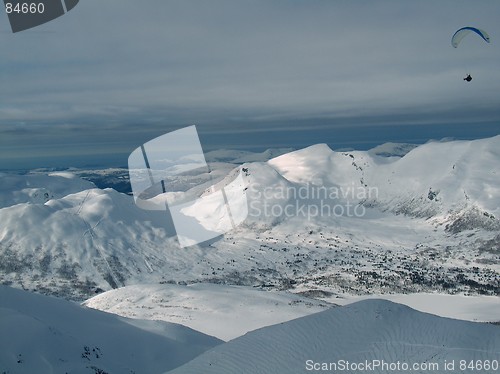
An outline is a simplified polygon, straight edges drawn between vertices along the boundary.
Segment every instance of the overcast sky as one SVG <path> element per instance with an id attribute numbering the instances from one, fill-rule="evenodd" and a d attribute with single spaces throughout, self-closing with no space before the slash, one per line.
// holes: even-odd
<path id="1" fill-rule="evenodd" d="M 67 14 L 47 24 L 28 31 L 12 34 L 5 13 L 0 18 L 0 169 L 19 167 L 25 168 L 94 165 L 126 165 L 128 154 L 145 141 L 173 130 L 196 123 L 205 149 L 228 148 L 262 150 L 271 147 L 301 147 L 325 141 L 335 149 L 344 147 L 365 148 L 388 141 L 423 142 L 432 137 L 476 138 L 500 134 L 500 1 L 444 1 L 226 0 L 175 0 L 80 0 L 79 4 Z M 475 26 L 488 31 L 492 41 L 488 45 L 476 35 L 469 35 L 456 50 L 450 45 L 453 32 L 464 26 Z M 474 80 L 468 84 L 461 79 L 469 72 Z"/>

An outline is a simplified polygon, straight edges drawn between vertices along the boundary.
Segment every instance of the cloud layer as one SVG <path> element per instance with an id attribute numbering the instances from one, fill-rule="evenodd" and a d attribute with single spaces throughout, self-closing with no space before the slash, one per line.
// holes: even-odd
<path id="1" fill-rule="evenodd" d="M 252 148 L 267 133 L 277 145 L 280 132 L 293 144 L 294 138 L 282 133 L 290 130 L 299 141 L 309 126 L 316 131 L 319 140 L 333 129 L 351 128 L 353 145 L 359 127 L 440 124 L 481 124 L 487 133 L 498 133 L 500 78 L 500 48 L 499 3 L 488 1 L 399 2 L 341 1 L 214 1 L 152 0 L 147 3 L 129 0 L 86 0 L 65 16 L 32 30 L 12 35 L 5 21 L 0 27 L 0 159 L 11 158 L 60 157 L 74 155 L 127 153 L 144 141 L 174 129 L 196 123 L 210 146 L 236 146 Z M 486 29 L 493 40 L 490 45 L 470 36 L 458 49 L 451 48 L 450 39 L 455 30 L 466 24 Z M 474 77 L 470 85 L 462 81 L 462 76 L 470 72 Z M 246 144 L 236 134 L 248 137 Z"/>

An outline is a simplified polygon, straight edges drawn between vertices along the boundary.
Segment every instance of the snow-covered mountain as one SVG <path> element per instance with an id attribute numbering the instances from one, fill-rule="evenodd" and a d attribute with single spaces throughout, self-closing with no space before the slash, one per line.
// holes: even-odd
<path id="1" fill-rule="evenodd" d="M 240 164 L 248 162 L 264 162 L 270 159 L 290 152 L 294 150 L 291 148 L 276 148 L 272 149 L 268 149 L 262 152 L 240 151 L 235 150 L 223 149 L 216 150 L 210 151 L 205 153 L 205 158 L 207 162 L 225 162 L 235 164 Z"/>
<path id="2" fill-rule="evenodd" d="M 465 372 L 463 365 L 496 361 L 500 353 L 500 330 L 498 326 L 442 318 L 416 311 L 406 306 L 382 300 L 365 300 L 343 307 L 329 310 L 255 331 L 211 349 L 188 363 L 168 373 L 175 374 L 235 374 L 250 374 L 328 372 L 342 371 L 383 373 L 392 372 L 436 373 Z M 496 372 L 490 368 L 484 372 Z"/>
<path id="3" fill-rule="evenodd" d="M 214 245 L 220 250 L 228 248 L 255 248 L 250 257 L 257 258 L 258 267 L 276 274 L 272 282 L 283 287 L 293 281 L 295 291 L 318 291 L 350 293 L 418 292 L 436 290 L 443 292 L 460 292 L 498 295 L 500 290 L 499 264 L 500 224 L 500 177 L 497 166 L 500 161 L 500 136 L 473 141 L 432 142 L 413 149 L 403 157 L 381 157 L 368 152 L 335 152 L 325 145 L 317 145 L 277 157 L 266 163 L 254 163 L 243 165 L 247 180 L 250 211 L 246 224 Z M 220 186 L 226 185 L 234 177 L 230 175 Z"/>
<path id="4" fill-rule="evenodd" d="M 143 280 L 142 275 L 153 272 L 162 266 L 166 259 L 164 253 L 174 240 L 167 237 L 166 214 L 145 211 L 136 207 L 131 197 L 109 189 L 102 190 L 94 188 L 67 195 L 59 199 L 52 199 L 43 204 L 19 204 L 1 209 L 0 234 L 1 270 L 3 283 L 20 285 L 47 293 L 61 294 L 67 297 L 76 298 L 106 289 L 122 286 L 127 282 L 137 282 Z"/>
<path id="5" fill-rule="evenodd" d="M 195 331 L 183 326 L 166 322 L 133 320 L 86 308 L 74 303 L 59 299 L 30 293 L 0 285 L 0 372 L 5 373 L 27 374 L 40 373 L 82 373 L 104 374 L 133 373 L 156 374 L 175 368 L 189 361 L 203 352 L 221 343 L 218 339 Z"/>
<path id="6" fill-rule="evenodd" d="M 403 143 L 398 143 L 388 142 L 375 147 L 369 150 L 369 153 L 380 156 L 387 157 L 402 157 L 415 148 L 419 146 L 415 144 Z"/>
<path id="7" fill-rule="evenodd" d="M 171 219 L 165 212 L 142 210 L 135 206 L 132 197 L 109 189 L 98 189 L 88 182 L 66 175 L 36 175 L 37 181 L 29 175 L 19 176 L 2 175 L 2 205 L 0 212 L 0 279 L 2 283 L 81 300 L 101 291 L 122 286 L 145 283 L 208 282 L 285 289 L 315 297 L 349 294 L 437 291 L 442 292 L 498 295 L 500 291 L 500 172 L 500 135 L 493 138 L 471 141 L 431 142 L 413 149 L 401 157 L 383 157 L 369 151 L 334 152 L 327 145 L 317 145 L 282 155 L 265 162 L 250 162 L 233 169 L 222 163 L 210 173 L 186 176 L 178 182 L 192 187 L 193 196 L 210 194 L 209 183 L 216 183 L 218 188 L 228 185 L 240 171 L 245 177 L 245 187 L 239 194 L 248 198 L 248 217 L 242 225 L 209 243 L 182 249 L 177 245 Z M 192 213 L 207 218 L 215 211 L 224 211 L 221 207 L 200 203 Z"/>
<path id="8" fill-rule="evenodd" d="M 367 300 L 342 307 L 327 308 L 326 302 L 345 304 L 365 295 L 431 293 L 491 296 L 464 300 L 434 301 L 427 297 L 421 310 L 439 313 L 438 303 L 444 302 L 462 309 L 462 313 L 441 314 L 461 318 L 494 321 L 500 293 L 500 136 L 474 141 L 431 142 L 418 147 L 387 145 L 371 151 L 336 152 L 321 144 L 268 159 L 248 159 L 249 154 L 215 153 L 211 169 L 200 174 L 181 175 L 175 183 L 195 197 L 209 197 L 214 189 L 227 188 L 238 174 L 245 177 L 240 191 L 231 191 L 230 198 L 248 199 L 248 216 L 241 226 L 209 242 L 181 249 L 176 240 L 172 219 L 167 212 L 140 210 L 130 195 L 108 188 L 103 189 L 68 172 L 0 175 L 0 283 L 81 301 L 104 291 L 119 288 L 90 299 L 86 305 L 131 317 L 174 321 L 230 341 L 219 346 L 220 340 L 165 322 L 132 320 L 85 309 L 75 304 L 0 286 L 0 371 L 13 372 L 59 371 L 101 373 L 143 372 L 208 373 L 300 373 L 315 370 L 318 364 L 347 360 L 354 362 L 375 359 L 387 362 L 438 363 L 441 373 L 445 362 L 459 365 L 459 360 L 491 360 L 499 356 L 500 332 L 497 326 L 438 318 L 388 301 Z M 205 217 L 224 209 L 200 199 L 191 215 Z M 123 184 L 123 169 L 111 171 L 111 179 Z M 417 306 L 419 298 L 410 294 L 406 302 Z M 98 171 L 101 180 L 107 180 L 106 171 Z M 393 300 L 405 302 L 399 294 Z"/>
<path id="9" fill-rule="evenodd" d="M 96 188 L 93 183 L 76 177 L 74 174 L 66 172 L 51 172 L 47 174 L 36 174 L 20 175 L 0 173 L 0 208 L 6 207 L 22 203 L 43 204 L 49 200 L 61 198 L 69 194 L 81 191 L 87 189 Z"/>
<path id="10" fill-rule="evenodd" d="M 318 145 L 284 155 L 271 160 L 267 163 L 288 180 L 297 183 L 314 183 L 321 186 L 342 188 L 346 191 L 353 190 L 358 193 L 365 186 L 368 196 L 353 196 L 347 193 L 345 198 L 366 204 L 371 203 L 394 212 L 417 216 L 428 217 L 438 216 L 452 220 L 456 217 L 449 217 L 450 212 L 477 209 L 478 215 L 488 218 L 483 222 L 479 216 L 477 226 L 499 230 L 500 226 L 494 216 L 500 216 L 500 172 L 497 167 L 500 157 L 500 136 L 492 138 L 472 141 L 430 142 L 413 149 L 403 157 L 397 159 L 378 156 L 369 152 L 356 151 L 345 153 L 334 152 L 325 145 Z M 470 227 L 465 226 L 461 229 L 475 228 L 472 222 Z"/>

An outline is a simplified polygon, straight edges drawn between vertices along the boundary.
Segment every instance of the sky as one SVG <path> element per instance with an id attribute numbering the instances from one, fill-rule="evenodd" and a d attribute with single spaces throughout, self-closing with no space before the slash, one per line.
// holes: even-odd
<path id="1" fill-rule="evenodd" d="M 319 143 L 327 143 L 334 149 L 366 149 L 388 141 L 423 143 L 430 139 L 452 138 L 472 139 L 500 134 L 500 1 L 435 1 L 245 0 L 147 0 L 80 0 L 79 4 L 66 15 L 37 28 L 12 34 L 6 14 L 0 16 L 0 169 L 126 166 L 128 155 L 144 142 L 174 130 L 196 124 L 204 150 L 224 148 L 254 150 L 283 147 L 300 148 Z M 449 42 L 453 33 L 462 26 L 474 26 L 486 30 L 492 39 L 489 45 L 475 35 L 469 35 L 456 50 Z M 461 80 L 469 72 L 474 80 L 468 83 Z"/>

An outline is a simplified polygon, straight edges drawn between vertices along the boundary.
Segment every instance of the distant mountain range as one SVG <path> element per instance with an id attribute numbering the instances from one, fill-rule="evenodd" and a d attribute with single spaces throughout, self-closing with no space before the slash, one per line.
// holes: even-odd
<path id="1" fill-rule="evenodd" d="M 432 142 L 416 147 L 391 144 L 371 151 L 334 152 L 325 144 L 283 154 L 266 161 L 274 152 L 259 156 L 227 152 L 215 155 L 211 174 L 185 176 L 179 182 L 188 187 L 197 181 L 193 193 L 201 197 L 210 193 L 208 187 L 214 183 L 221 187 L 228 185 L 240 169 L 245 175 L 245 188 L 238 193 L 248 198 L 249 216 L 241 226 L 210 243 L 183 249 L 178 248 L 171 219 L 166 213 L 141 210 L 135 205 L 132 197 L 109 188 L 97 188 L 92 182 L 76 177 L 77 172 L 41 173 L 22 175 L 2 174 L 0 190 L 0 283 L 79 300 L 113 288 L 142 283 L 206 282 L 255 286 L 325 297 L 347 294 L 436 291 L 449 293 L 500 295 L 500 171 L 500 137 L 471 141 Z M 201 204 L 193 215 L 209 215 L 214 207 Z M 111 177 L 116 179 L 116 170 L 110 170 Z M 106 170 L 98 172 L 105 181 Z M 252 161 L 238 165 L 245 158 Z"/>

